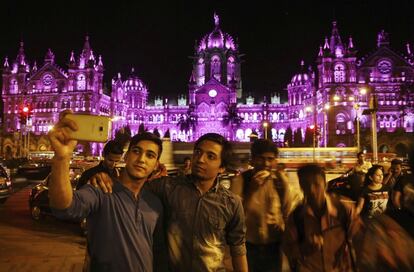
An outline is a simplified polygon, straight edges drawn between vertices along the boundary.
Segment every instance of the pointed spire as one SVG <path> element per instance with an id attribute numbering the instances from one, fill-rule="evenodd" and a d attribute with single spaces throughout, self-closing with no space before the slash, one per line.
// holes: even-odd
<path id="1" fill-rule="evenodd" d="M 300 73 L 305 73 L 305 63 L 303 59 L 302 59 L 300 63 Z"/>
<path id="2" fill-rule="evenodd" d="M 21 40 L 19 50 L 17 58 L 17 63 L 20 65 L 26 66 L 24 65 L 26 65 L 24 49 L 24 42 L 22 41 Z"/>
<path id="3" fill-rule="evenodd" d="M 329 44 L 328 39 L 329 38 L 325 37 L 325 41 L 323 49 L 329 49 L 330 48 Z"/>
<path id="4" fill-rule="evenodd" d="M 102 56 L 100 54 L 99 56 L 98 65 L 101 66 L 103 66 Z"/>
<path id="5" fill-rule="evenodd" d="M 319 48 L 318 56 L 322 57 L 323 55 L 323 48 L 321 44 Z"/>
<path id="6" fill-rule="evenodd" d="M 191 73 L 191 75 L 189 81 L 190 84 L 194 84 L 196 81 L 195 80 L 194 73 Z"/>
<path id="7" fill-rule="evenodd" d="M 91 48 L 90 45 L 89 41 L 89 37 L 87 34 L 85 37 L 84 47 L 83 45 L 83 50 L 82 52 L 87 54 L 89 53 Z"/>
<path id="8" fill-rule="evenodd" d="M 89 62 L 90 61 L 95 61 L 95 58 L 93 54 L 93 50 L 90 50 Z"/>
<path id="9" fill-rule="evenodd" d="M 343 49 L 343 44 L 341 40 L 337 26 L 337 22 L 333 20 L 332 25 L 332 31 L 330 40 L 330 44 L 329 44 L 331 52 L 333 53 L 338 48 L 336 47 L 341 47 L 342 51 Z"/>
<path id="10" fill-rule="evenodd" d="M 412 55 L 412 53 L 410 47 L 410 45 L 407 41 L 406 47 L 407 53 L 408 55 Z"/>
<path id="11" fill-rule="evenodd" d="M 32 68 L 32 72 L 36 72 L 38 70 L 37 66 L 37 62 L 35 60 Z"/>
<path id="12" fill-rule="evenodd" d="M 5 60 L 3 66 L 4 68 L 8 68 L 9 66 L 8 58 L 6 55 Z"/>
<path id="13" fill-rule="evenodd" d="M 215 11 L 214 13 L 214 17 L 213 15 L 214 19 L 214 23 L 216 28 L 220 27 L 219 26 L 219 17 L 216 13 Z"/>
<path id="14" fill-rule="evenodd" d="M 118 80 L 121 80 L 121 73 L 119 71 L 117 75 Z"/>
<path id="15" fill-rule="evenodd" d="M 349 37 L 349 42 L 348 47 L 349 49 L 353 49 L 354 47 L 352 36 Z"/>
<path id="16" fill-rule="evenodd" d="M 135 73 L 135 68 L 133 66 L 131 69 L 131 75 L 134 75 Z"/>
<path id="17" fill-rule="evenodd" d="M 382 30 L 378 33 L 377 38 L 377 44 L 378 48 L 382 47 L 383 46 L 388 46 L 389 44 L 389 34 L 384 30 Z"/>
<path id="18" fill-rule="evenodd" d="M 75 62 L 75 58 L 74 51 L 71 51 L 70 62 L 70 63 L 74 63 Z"/>
<path id="19" fill-rule="evenodd" d="M 45 60 L 44 58 L 45 63 L 49 63 L 53 64 L 54 62 L 54 57 L 55 57 L 53 53 L 50 48 L 49 48 L 45 56 Z"/>

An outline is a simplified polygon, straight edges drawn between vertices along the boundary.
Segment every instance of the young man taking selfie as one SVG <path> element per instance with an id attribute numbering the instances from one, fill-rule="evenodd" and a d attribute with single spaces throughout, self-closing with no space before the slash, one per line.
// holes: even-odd
<path id="1" fill-rule="evenodd" d="M 52 165 L 51 181 L 49 187 L 50 205 L 55 215 L 60 218 L 80 219 L 86 217 L 88 221 L 88 252 L 89 258 L 88 271 L 166 271 L 166 261 L 163 257 L 164 239 L 162 228 L 163 208 L 161 202 L 154 194 L 142 187 L 153 171 L 157 168 L 162 150 L 162 144 L 160 139 L 150 133 L 144 133 L 134 136 L 131 140 L 129 148 L 125 155 L 126 166 L 120 174 L 119 179 L 113 179 L 112 194 L 105 194 L 99 189 L 88 184 L 73 192 L 69 179 L 69 164 L 78 141 L 71 139 L 71 133 L 77 130 L 78 126 L 74 121 L 63 117 L 48 134 L 55 153 Z"/>

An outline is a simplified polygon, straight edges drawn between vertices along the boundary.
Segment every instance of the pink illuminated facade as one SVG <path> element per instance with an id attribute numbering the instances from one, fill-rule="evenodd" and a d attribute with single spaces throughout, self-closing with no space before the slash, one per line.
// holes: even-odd
<path id="1" fill-rule="evenodd" d="M 186 95 L 177 95 L 177 103 L 170 103 L 167 98 L 158 97 L 152 102 L 148 101 L 149 93 L 147 86 L 132 70 L 129 76 L 123 77 L 119 74 L 112 79 L 110 95 L 103 91 L 104 64 L 101 57 L 93 53 L 88 36 L 79 55 L 70 54 L 68 70 L 64 70 L 55 63 L 53 52 L 49 49 L 41 67 L 34 63 L 30 65 L 21 42 L 17 57 L 14 62 L 4 59 L 2 97 L 4 104 L 4 131 L 3 152 L 15 154 L 16 136 L 6 136 L 22 129 L 19 119 L 20 105 L 30 105 L 32 113 L 25 129 L 31 131 L 30 150 L 46 150 L 50 147 L 44 136 L 48 130 L 57 120 L 60 111 L 70 109 L 75 112 L 109 116 L 113 118 L 113 132 L 128 125 L 134 135 L 142 124 L 150 131 L 157 129 L 162 136 L 168 130 L 173 141 L 191 141 L 208 132 L 218 132 L 235 141 L 249 141 L 252 132 L 257 132 L 258 136 L 271 138 L 282 147 L 293 141 L 286 138 L 288 130 L 304 139 L 307 131 L 311 125 L 317 125 L 317 146 L 356 146 L 355 136 L 358 122 L 361 129 L 361 147 L 369 149 L 369 142 L 366 138 L 370 125 L 370 115 L 362 115 L 363 110 L 368 108 L 370 95 L 378 97 L 377 128 L 385 137 L 379 139 L 380 151 L 394 151 L 399 148 L 405 149 L 411 145 L 414 126 L 414 95 L 413 91 L 414 73 L 414 57 L 409 44 L 405 54 L 396 53 L 390 46 L 387 32 L 378 33 L 377 47 L 372 53 L 359 59 L 351 37 L 347 43 L 343 42 L 335 22 L 330 37 L 325 39 L 320 47 L 314 69 L 305 67 L 303 61 L 298 72 L 287 85 L 287 102 L 282 103 L 279 96 L 275 94 L 259 99 L 242 94 L 241 57 L 236 41 L 231 35 L 222 31 L 218 15 L 214 15 L 214 29 L 199 41 L 194 50 L 193 65 Z M 79 148 L 94 154 L 98 154 L 102 146 L 94 143 Z M 392 134 L 399 135 L 394 143 L 388 142 L 387 137 Z"/>

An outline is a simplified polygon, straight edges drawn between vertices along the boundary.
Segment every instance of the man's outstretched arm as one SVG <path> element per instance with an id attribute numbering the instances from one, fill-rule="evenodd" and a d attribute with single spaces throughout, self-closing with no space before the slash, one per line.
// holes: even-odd
<path id="1" fill-rule="evenodd" d="M 71 131 L 77 130 L 76 124 L 71 120 L 63 118 L 55 125 L 54 129 L 49 132 L 49 139 L 55 154 L 52 163 L 51 179 L 49 183 L 49 191 L 50 207 L 57 209 L 65 209 L 69 207 L 72 201 L 73 194 L 72 187 L 70 183 L 69 172 L 70 162 L 73 151 L 77 143 L 77 140 L 70 140 L 70 135 Z"/>

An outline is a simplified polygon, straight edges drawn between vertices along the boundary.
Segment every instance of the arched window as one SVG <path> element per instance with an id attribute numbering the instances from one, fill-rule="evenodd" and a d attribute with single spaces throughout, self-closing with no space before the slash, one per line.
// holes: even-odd
<path id="1" fill-rule="evenodd" d="M 216 80 L 220 81 L 221 78 L 220 73 L 220 65 L 221 65 L 219 56 L 215 55 L 211 58 L 211 75 L 215 77 Z"/>
<path id="2" fill-rule="evenodd" d="M 77 90 L 84 90 L 86 86 L 86 82 L 85 75 L 81 74 L 80 73 L 77 77 Z"/>
<path id="3" fill-rule="evenodd" d="M 334 82 L 345 82 L 345 68 L 344 64 L 340 63 L 339 63 L 335 65 L 334 70 Z"/>
<path id="4" fill-rule="evenodd" d="M 241 129 L 237 129 L 236 134 L 236 138 L 241 141 L 244 140 L 245 136 L 244 138 L 244 131 Z"/>
<path id="5" fill-rule="evenodd" d="M 229 56 L 231 57 L 228 57 L 227 62 L 227 69 L 228 81 L 230 81 L 235 74 L 235 60 L 233 56 Z"/>
<path id="6" fill-rule="evenodd" d="M 336 134 L 345 134 L 345 130 L 347 129 L 347 124 L 345 115 L 343 113 L 339 113 L 341 114 L 336 115 Z"/>

